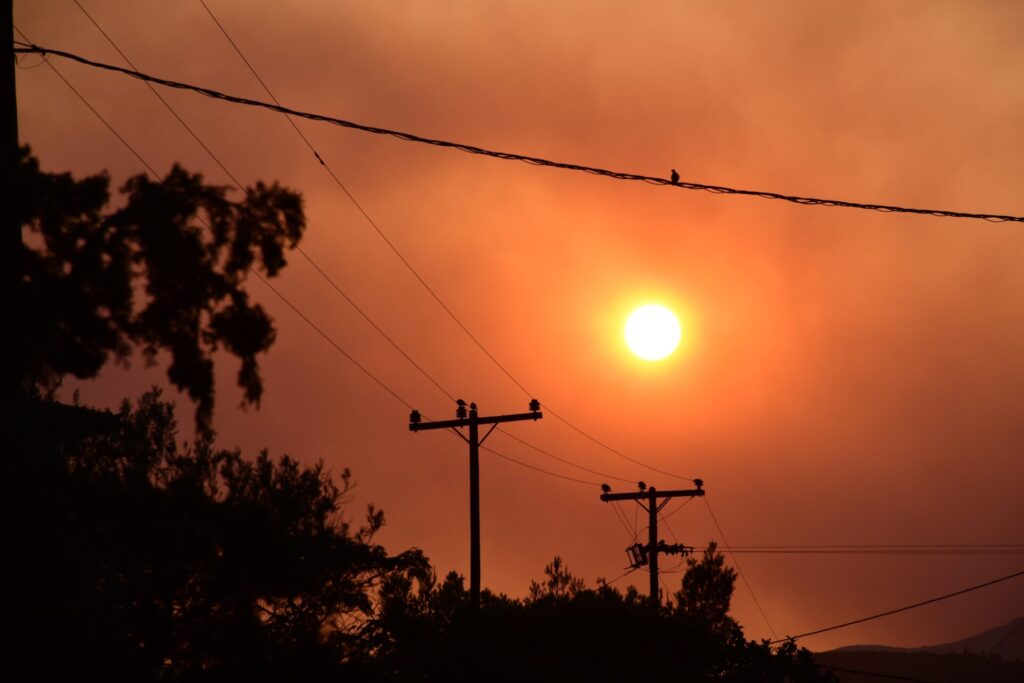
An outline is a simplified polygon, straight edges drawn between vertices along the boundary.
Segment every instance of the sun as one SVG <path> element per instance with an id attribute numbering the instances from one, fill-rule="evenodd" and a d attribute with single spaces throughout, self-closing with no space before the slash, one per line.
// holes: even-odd
<path id="1" fill-rule="evenodd" d="M 678 319 L 671 311 L 661 305 L 651 304 L 636 309 L 630 316 L 625 327 L 625 337 L 627 344 L 634 354 L 645 360 L 652 361 L 662 360 L 671 354 L 677 347 L 681 338 L 681 329 Z"/>

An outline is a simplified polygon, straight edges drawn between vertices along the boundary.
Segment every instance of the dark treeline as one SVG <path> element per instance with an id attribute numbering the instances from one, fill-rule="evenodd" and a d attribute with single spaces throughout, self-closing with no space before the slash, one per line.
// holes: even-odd
<path id="1" fill-rule="evenodd" d="M 30 402 L 4 429 L 3 493 L 7 578 L 0 657 L 3 680 L 341 681 L 554 680 L 619 681 L 642 674 L 692 681 L 828 681 L 803 651 L 747 641 L 728 611 L 736 576 L 713 546 L 690 562 L 677 591 L 658 612 L 631 587 L 624 592 L 602 583 L 589 588 L 556 557 L 522 600 L 484 591 L 482 608 L 473 611 L 462 577 L 452 573 L 439 581 L 421 551 L 390 554 L 373 539 L 385 519 L 372 505 L 358 524 L 344 516 L 342 506 L 353 481 L 347 471 L 333 478 L 321 465 L 303 466 L 287 456 L 275 459 L 262 452 L 251 460 L 202 438 L 186 446 L 178 443 L 172 407 L 153 392 L 114 415 L 42 401 Z"/>
<path id="2" fill-rule="evenodd" d="M 441 580 L 419 549 L 390 553 L 374 540 L 385 516 L 370 505 L 360 521 L 343 513 L 353 478 L 264 453 L 251 457 L 215 446 L 213 366 L 216 351 L 225 351 L 240 361 L 237 381 L 246 402 L 257 403 L 264 388 L 257 359 L 274 341 L 273 321 L 243 290 L 251 268 L 271 278 L 285 268 L 287 250 L 299 243 L 305 223 L 300 196 L 286 188 L 258 183 L 240 200 L 176 166 L 162 181 L 139 176 L 123 185 L 120 209 L 109 210 L 109 178 L 46 173 L 24 148 L 5 207 L 23 228 L 20 249 L 11 259 L 17 274 L 2 293 L 4 329 L 0 383 L 0 498 L 5 579 L 0 624 L 0 681 L 275 681 L 624 680 L 646 676 L 689 681 L 829 681 L 803 650 L 748 641 L 728 612 L 736 576 L 713 547 L 690 562 L 677 591 L 656 611 L 633 588 L 589 587 L 555 557 L 522 600 L 484 591 L 482 608 L 472 609 L 462 577 L 452 573 Z M 172 406 L 153 391 L 115 415 L 53 401 L 63 377 L 93 378 L 111 359 L 127 363 L 137 351 L 148 361 L 169 358 L 168 380 L 195 401 L 196 440 L 180 442 Z"/>

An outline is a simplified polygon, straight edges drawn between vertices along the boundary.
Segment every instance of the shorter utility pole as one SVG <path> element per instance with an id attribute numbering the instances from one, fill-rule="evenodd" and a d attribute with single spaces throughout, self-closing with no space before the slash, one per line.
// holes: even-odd
<path id="1" fill-rule="evenodd" d="M 603 484 L 600 499 L 605 502 L 624 500 L 633 500 L 649 513 L 648 542 L 646 546 L 637 543 L 627 549 L 632 567 L 637 568 L 645 564 L 649 566 L 650 582 L 650 598 L 652 606 L 656 608 L 660 605 L 658 571 L 658 557 L 659 553 L 688 555 L 694 548 L 678 544 L 670 545 L 658 540 L 658 512 L 674 497 L 685 497 L 704 496 L 703 483 L 702 479 L 693 479 L 696 489 L 682 490 L 658 491 L 653 487 L 647 488 L 643 481 L 639 482 L 639 491 L 634 493 L 612 493 L 608 484 Z"/>
<path id="2" fill-rule="evenodd" d="M 485 417 L 479 417 L 476 403 L 470 403 L 467 411 L 466 402 L 460 399 L 457 402 L 456 420 L 452 420 L 422 423 L 422 416 L 418 410 L 413 410 L 410 415 L 409 430 L 415 432 L 436 429 L 450 429 L 469 444 L 470 504 L 470 556 L 470 591 L 471 603 L 474 608 L 479 608 L 481 585 L 479 488 L 479 447 L 490 435 L 499 423 L 541 419 L 540 404 L 535 398 L 529 402 L 530 413 L 525 413 Z M 479 425 L 492 425 L 483 437 L 479 438 Z M 468 427 L 468 436 L 461 431 L 462 427 Z"/>

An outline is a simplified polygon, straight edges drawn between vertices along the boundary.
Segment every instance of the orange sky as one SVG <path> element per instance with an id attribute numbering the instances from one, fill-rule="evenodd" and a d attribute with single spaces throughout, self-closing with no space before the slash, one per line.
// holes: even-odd
<path id="1" fill-rule="evenodd" d="M 530 393 L 602 441 L 661 469 L 704 478 L 713 508 L 733 544 L 1024 543 L 1024 302 L 1024 229 L 1007 224 L 808 207 L 629 183 L 468 155 L 301 121 L 299 125 L 368 213 L 445 302 Z M 677 168 L 684 180 L 850 200 L 1024 215 L 1024 88 L 1024 5 L 1006 2 L 509 2 L 385 3 L 207 0 L 280 100 L 291 107 L 470 144 L 651 175 Z M 216 425 L 223 445 L 262 448 L 354 470 L 359 487 L 350 512 L 371 499 L 386 511 L 388 548 L 422 547 L 440 570 L 469 568 L 466 446 L 438 432 L 409 434 L 406 408 L 370 381 L 255 281 L 249 289 L 276 318 L 279 340 L 262 363 L 267 391 L 261 411 L 240 412 L 231 360 L 220 363 Z M 462 333 L 396 258 L 279 116 L 171 90 L 164 95 L 241 181 L 278 180 L 304 193 L 310 225 L 302 246 L 377 323 L 452 394 L 478 402 L 484 414 L 525 411 L 528 399 Z M 519 596 L 556 553 L 588 581 L 622 574 L 629 537 L 595 487 L 547 477 L 484 454 L 482 476 L 483 585 Z M 944 593 L 1020 569 L 1019 557 L 743 556 L 740 563 L 778 635 L 803 632 Z M 265 95 L 198 3 L 81 1 L 141 70 L 260 99 Z M 49 171 L 111 172 L 115 186 L 141 170 L 138 163 L 49 70 L 32 55 L 17 73 L 21 135 Z M 425 415 L 446 418 L 455 407 L 382 339 L 297 254 L 277 285 L 342 347 Z M 229 180 L 141 83 L 57 60 L 60 70 L 159 171 L 176 161 L 220 184 Z M 813 649 L 866 641 L 910 646 L 954 639 L 1024 614 L 1024 592 L 1019 582 L 805 641 Z M 35 43 L 119 64 L 121 59 L 70 0 L 15 0 L 15 22 Z M 508 426 L 508 431 L 586 467 L 665 488 L 684 486 L 605 452 L 551 417 Z M 628 356 L 620 331 L 630 309 L 653 299 L 673 307 L 684 317 L 684 349 L 667 361 L 650 366 Z M 163 371 L 136 364 L 77 386 L 84 401 L 110 406 L 161 381 Z M 700 545 L 719 535 L 699 501 L 669 520 L 678 540 Z M 600 482 L 496 433 L 487 445 L 550 471 Z M 771 635 L 742 584 L 733 610 L 751 638 Z"/>

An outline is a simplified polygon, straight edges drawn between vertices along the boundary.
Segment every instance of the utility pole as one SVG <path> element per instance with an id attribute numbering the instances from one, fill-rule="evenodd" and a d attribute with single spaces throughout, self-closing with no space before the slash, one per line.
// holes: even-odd
<path id="1" fill-rule="evenodd" d="M 14 205 L 14 183 L 18 169 L 18 151 L 19 139 L 16 94 L 13 19 L 13 0 L 0 0 L 0 36 L 9 46 L 0 50 L 0 135 L 3 139 L 0 163 L 0 194 L 4 207 L 0 221 L 0 274 L 0 320 L 4 321 L 4 329 L 0 334 L 0 385 L 0 414 L 5 414 L 18 389 L 16 366 L 22 359 L 15 357 L 19 318 L 16 314 L 22 273 L 21 266 L 22 247 L 21 226 Z"/>
<path id="2" fill-rule="evenodd" d="M 541 419 L 540 404 L 535 398 L 529 402 L 530 412 L 526 413 L 484 417 L 479 417 L 476 403 L 470 403 L 467 411 L 466 402 L 459 398 L 457 402 L 456 420 L 450 420 L 424 423 L 418 410 L 413 410 L 410 416 L 409 429 L 414 432 L 437 429 L 450 429 L 469 444 L 470 506 L 470 589 L 471 604 L 477 609 L 480 605 L 481 577 L 480 546 L 479 477 L 479 447 L 490 435 L 499 423 Z M 479 425 L 492 425 L 483 438 L 479 437 Z M 464 427 L 468 427 L 468 437 L 460 429 Z"/>
<path id="3" fill-rule="evenodd" d="M 644 482 L 639 482 L 640 491 L 633 493 L 612 493 L 608 484 L 603 484 L 600 499 L 605 502 L 624 500 L 633 500 L 649 513 L 648 545 L 635 544 L 626 549 L 631 559 L 631 566 L 636 569 L 646 563 L 649 567 L 650 581 L 650 598 L 652 606 L 656 608 L 660 605 L 658 571 L 658 554 L 689 554 L 694 548 L 678 544 L 670 545 L 658 540 L 658 512 L 674 497 L 685 497 L 704 496 L 703 483 L 702 479 L 693 479 L 696 489 L 682 490 L 658 491 L 653 487 L 647 488 Z"/>

